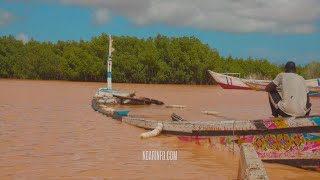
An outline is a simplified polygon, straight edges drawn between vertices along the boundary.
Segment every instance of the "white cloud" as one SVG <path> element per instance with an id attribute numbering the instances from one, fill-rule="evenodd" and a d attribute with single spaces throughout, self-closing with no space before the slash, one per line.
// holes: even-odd
<path id="1" fill-rule="evenodd" d="M 0 27 L 2 27 L 10 23 L 14 18 L 14 16 L 10 13 L 6 11 L 0 9 Z"/>
<path id="2" fill-rule="evenodd" d="M 308 34 L 316 31 L 315 23 L 320 17 L 320 0 L 203 0 L 199 1 L 191 0 L 89 0 L 50 0 L 53 2 L 57 2 L 68 5 L 81 5 L 79 6 L 101 9 L 106 9 L 113 14 L 121 15 L 126 17 L 133 23 L 137 25 L 149 25 L 159 23 L 175 26 L 188 26 L 207 30 L 233 32 L 244 32 L 242 33 L 252 32 L 302 34 Z"/>
<path id="3" fill-rule="evenodd" d="M 109 15 L 109 11 L 106 9 L 99 9 L 95 10 L 95 11 L 93 15 L 93 21 L 96 23 L 94 24 L 101 25 L 107 23 L 111 20 L 111 16 Z"/>
<path id="4" fill-rule="evenodd" d="M 24 43 L 26 43 L 30 40 L 28 36 L 24 33 L 19 33 L 16 37 L 17 40 L 20 40 Z"/>

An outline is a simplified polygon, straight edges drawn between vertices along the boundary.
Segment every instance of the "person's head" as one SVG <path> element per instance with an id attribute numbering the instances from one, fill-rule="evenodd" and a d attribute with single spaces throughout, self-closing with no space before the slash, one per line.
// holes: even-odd
<path id="1" fill-rule="evenodd" d="M 288 73 L 295 73 L 296 71 L 296 67 L 294 62 L 290 61 L 288 61 L 285 66 L 285 72 Z"/>

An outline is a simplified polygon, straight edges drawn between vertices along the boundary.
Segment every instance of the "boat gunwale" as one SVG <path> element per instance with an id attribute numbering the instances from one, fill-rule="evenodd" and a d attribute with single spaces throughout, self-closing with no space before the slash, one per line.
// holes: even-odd
<path id="1" fill-rule="evenodd" d="M 143 118 L 126 116 L 128 117 L 122 117 L 122 121 L 128 124 L 138 127 L 150 130 L 154 129 L 158 123 L 163 123 L 163 133 L 166 134 L 178 135 L 199 136 L 222 136 L 245 135 L 271 134 L 288 133 L 316 133 L 320 132 L 320 126 L 316 124 L 311 124 L 307 125 L 303 124 L 294 124 L 297 126 L 291 126 L 272 129 L 260 128 L 255 125 L 255 123 L 268 122 L 274 122 L 274 119 L 266 120 L 249 120 L 245 121 L 241 120 L 212 122 L 192 122 L 184 121 L 180 122 L 170 121 L 164 121 L 148 120 Z M 298 118 L 298 122 L 300 118 L 301 119 L 320 118 L 320 115 Z M 251 125 L 247 128 L 242 128 L 242 129 L 235 125 L 243 124 L 243 123 Z M 231 124 L 234 126 L 227 128 L 220 126 L 227 125 L 223 122 L 228 122 L 229 126 Z M 290 118 L 282 118 L 279 120 L 290 120 Z M 233 122 L 241 122 L 239 123 L 231 123 Z"/>

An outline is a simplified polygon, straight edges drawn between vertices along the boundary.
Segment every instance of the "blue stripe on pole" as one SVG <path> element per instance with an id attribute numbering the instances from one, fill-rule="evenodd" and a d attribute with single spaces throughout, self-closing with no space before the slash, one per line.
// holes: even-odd
<path id="1" fill-rule="evenodd" d="M 317 79 L 318 82 L 318 86 L 320 86 L 320 79 Z"/>
<path id="2" fill-rule="evenodd" d="M 112 78 L 112 73 L 110 72 L 108 72 L 107 75 L 108 78 Z"/>

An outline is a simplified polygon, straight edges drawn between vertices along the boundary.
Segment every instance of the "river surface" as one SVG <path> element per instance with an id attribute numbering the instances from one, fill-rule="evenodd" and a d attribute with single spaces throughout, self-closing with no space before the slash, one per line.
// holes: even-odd
<path id="1" fill-rule="evenodd" d="M 139 136 L 144 130 L 115 121 L 92 110 L 90 105 L 92 97 L 98 88 L 105 87 L 106 83 L 95 83 L 52 81 L 12 80 L 0 79 L 0 179 L 220 179 L 237 179 L 239 157 L 237 153 L 216 151 L 188 142 L 183 142 L 174 137 L 161 136 L 145 140 L 140 140 Z M 175 112 L 188 120 L 201 121 L 214 120 L 226 118 L 235 119 L 256 119 L 270 117 L 270 111 L 266 93 L 262 92 L 235 90 L 224 90 L 217 86 L 171 85 L 113 84 L 113 88 L 125 91 L 136 91 L 137 95 L 144 96 L 163 101 L 167 104 L 184 105 L 188 107 L 181 109 L 171 109 L 156 105 L 144 106 L 126 106 L 120 108 L 131 110 L 131 114 L 153 119 L 169 119 L 171 113 Z M 264 163 L 270 179 L 320 179 L 320 173 L 282 165 Z M 178 157 L 177 161 L 143 161 L 143 151 L 152 151 L 178 151 Z M 320 98 L 312 98 L 313 107 L 312 114 L 320 114 Z M 203 110 L 218 111 L 220 118 L 201 114 Z"/>

